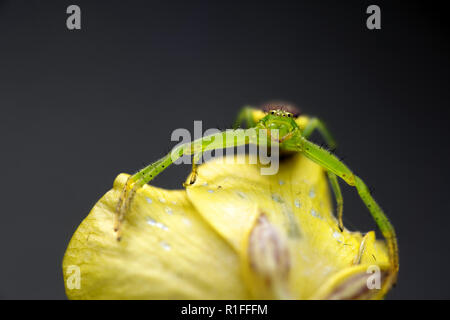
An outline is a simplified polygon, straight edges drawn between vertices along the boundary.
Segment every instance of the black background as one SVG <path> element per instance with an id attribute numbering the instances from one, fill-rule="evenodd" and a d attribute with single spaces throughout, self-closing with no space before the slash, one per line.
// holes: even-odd
<path id="1" fill-rule="evenodd" d="M 394 299 L 449 298 L 450 269 L 448 237 L 450 233 L 448 149 L 449 65 L 448 20 L 442 2 L 360 1 L 208 1 L 0 1 L 0 162 L 1 166 L 0 275 L 0 298 L 51 299 L 65 298 L 61 266 L 63 254 L 73 232 L 95 203 L 111 186 L 116 175 L 121 172 L 131 173 L 166 153 L 176 142 L 169 142 L 172 131 L 177 128 L 193 129 L 193 120 L 203 120 L 203 128 L 228 128 L 243 104 L 259 104 L 272 99 L 294 101 L 304 112 L 324 118 L 340 143 L 338 153 L 374 190 L 375 197 L 385 209 L 396 227 L 399 239 L 401 264 L 398 285 L 387 297 Z M 349 229 L 370 230 L 376 227 L 353 189 L 344 186 L 345 224 Z M 152 182 L 161 187 L 178 188 L 190 170 L 189 166 L 173 166 Z M 71 4 L 80 5 L 82 13 L 82 31 L 69 31 L 66 27 L 66 7 Z M 378 3 L 382 13 L 382 30 L 371 31 L 366 28 L 366 7 Z"/>

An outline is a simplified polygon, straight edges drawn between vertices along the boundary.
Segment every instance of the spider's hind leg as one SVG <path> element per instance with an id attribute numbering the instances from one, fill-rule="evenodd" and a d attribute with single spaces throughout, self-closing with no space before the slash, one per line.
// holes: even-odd
<path id="1" fill-rule="evenodd" d="M 244 121 L 248 128 L 250 128 L 255 127 L 258 121 L 262 119 L 265 115 L 264 111 L 261 110 L 250 106 L 245 106 L 240 110 L 236 119 L 236 120 L 233 125 L 233 129 L 237 129 L 237 128 L 241 127 Z"/>

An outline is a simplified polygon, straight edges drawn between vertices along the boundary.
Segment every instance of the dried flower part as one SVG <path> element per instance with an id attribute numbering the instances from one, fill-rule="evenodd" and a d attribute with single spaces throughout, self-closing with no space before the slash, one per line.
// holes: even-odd
<path id="1" fill-rule="evenodd" d="M 269 222 L 266 216 L 263 213 L 258 219 L 255 226 L 251 232 L 248 250 L 249 257 L 251 268 L 257 273 L 263 277 L 269 282 L 274 278 L 287 279 L 290 268 L 290 259 L 287 244 L 281 233 Z"/>
<path id="2" fill-rule="evenodd" d="M 345 269 L 329 279 L 327 283 L 316 294 L 312 299 L 343 300 L 358 300 L 381 299 L 383 294 L 381 291 L 382 283 L 387 280 L 390 275 L 388 265 L 382 263 L 381 267 L 375 264 L 373 265 L 360 265 Z"/>
<path id="3" fill-rule="evenodd" d="M 269 222 L 266 215 L 262 214 L 258 218 L 255 225 L 250 234 L 248 249 L 248 258 L 251 271 L 257 276 L 254 278 L 260 278 L 255 281 L 262 281 L 267 290 L 273 292 L 276 297 L 281 298 L 285 298 L 289 296 L 288 291 L 288 283 L 291 264 L 289 250 L 287 242 L 282 233 L 278 231 L 276 227 Z"/>

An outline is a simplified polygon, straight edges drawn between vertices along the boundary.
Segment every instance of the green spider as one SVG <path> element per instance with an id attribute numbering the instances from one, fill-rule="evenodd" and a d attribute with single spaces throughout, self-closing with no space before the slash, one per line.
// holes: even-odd
<path id="1" fill-rule="evenodd" d="M 337 202 L 337 212 L 339 227 L 343 231 L 343 199 L 337 176 L 345 181 L 348 185 L 356 187 L 358 194 L 367 207 L 386 240 L 390 264 L 390 270 L 388 278 L 384 283 L 385 292 L 395 283 L 399 267 L 397 239 L 394 228 L 380 207 L 373 198 L 363 180 L 357 176 L 340 160 L 334 154 L 307 140 L 316 128 L 324 138 L 329 148 L 334 149 L 336 145 L 332 136 L 322 121 L 315 117 L 299 116 L 293 111 L 290 105 L 266 105 L 264 110 L 247 106 L 242 109 L 239 113 L 233 129 L 225 131 L 195 140 L 190 143 L 175 147 L 169 154 L 144 168 L 130 177 L 125 185 L 117 205 L 114 228 L 117 233 L 117 239 L 120 240 L 120 230 L 121 224 L 137 190 L 149 182 L 179 158 L 185 155 L 193 155 L 193 166 L 188 185 L 195 183 L 197 175 L 197 166 L 202 154 L 206 151 L 242 146 L 248 144 L 255 144 L 261 146 L 266 146 L 276 142 L 282 152 L 300 152 L 305 156 L 325 169 Z M 249 129 L 237 129 L 245 121 Z M 278 136 L 274 138 L 270 134 L 271 130 L 277 130 Z M 259 134 L 261 130 L 266 132 L 265 139 L 261 139 Z"/>

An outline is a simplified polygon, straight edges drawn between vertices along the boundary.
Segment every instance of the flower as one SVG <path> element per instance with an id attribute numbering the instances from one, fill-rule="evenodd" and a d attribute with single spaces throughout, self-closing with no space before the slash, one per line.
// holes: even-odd
<path id="1" fill-rule="evenodd" d="M 283 160 L 276 175 L 260 176 L 260 165 L 249 164 L 245 156 L 214 160 L 200 166 L 195 184 L 183 190 L 167 190 L 147 185 L 138 191 L 126 216 L 122 229 L 122 240 L 117 242 L 113 227 L 114 210 L 128 175 L 122 174 L 116 178 L 113 188 L 102 197 L 76 231 L 69 244 L 62 263 L 67 295 L 70 299 L 318 299 L 381 298 L 377 277 L 382 280 L 388 272 L 389 265 L 384 242 L 376 240 L 374 231 L 363 234 L 346 230 L 340 232 L 336 219 L 333 214 L 327 179 L 322 168 L 301 155 L 295 155 Z M 70 271 L 75 267 L 79 269 L 79 286 L 73 286 L 74 276 Z"/>

